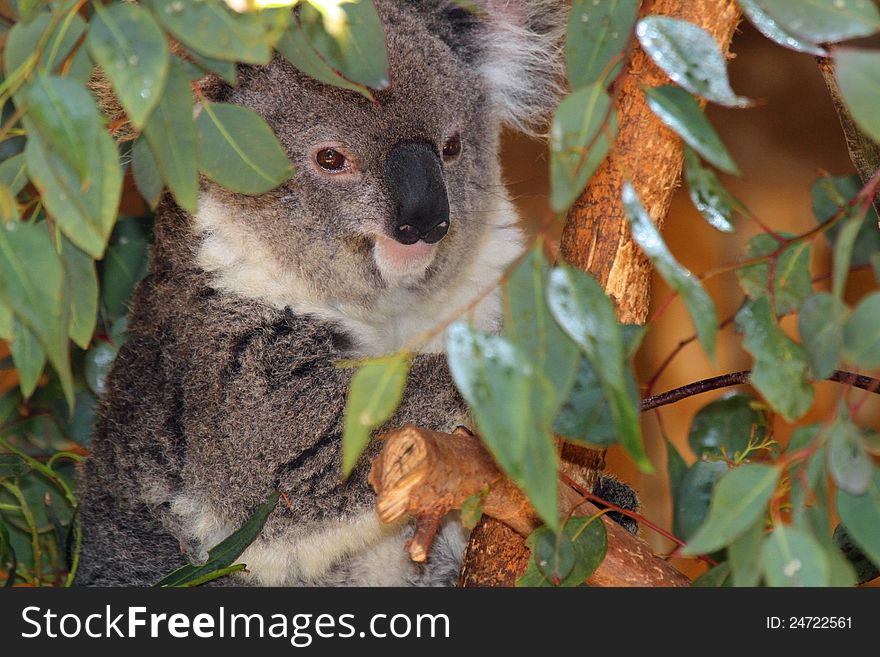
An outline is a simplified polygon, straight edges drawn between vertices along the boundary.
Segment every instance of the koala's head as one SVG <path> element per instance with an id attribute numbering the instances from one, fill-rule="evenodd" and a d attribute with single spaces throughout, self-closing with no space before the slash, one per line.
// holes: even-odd
<path id="1" fill-rule="evenodd" d="M 256 198 L 233 194 L 205 181 L 196 222 L 203 235 L 200 264 L 237 292 L 281 305 L 356 304 L 367 310 L 382 293 L 402 289 L 417 295 L 446 283 L 471 261 L 493 227 L 511 224 L 516 218 L 500 181 L 499 136 L 504 124 L 526 130 L 538 129 L 558 95 L 559 1 L 479 0 L 476 14 L 449 0 L 374 0 L 385 27 L 390 66 L 390 85 L 371 101 L 358 93 L 324 85 L 306 76 L 278 56 L 264 67 L 242 67 L 236 88 L 212 81 L 205 88 L 210 99 L 252 107 L 270 124 L 296 169 L 295 175 L 278 189 Z"/>

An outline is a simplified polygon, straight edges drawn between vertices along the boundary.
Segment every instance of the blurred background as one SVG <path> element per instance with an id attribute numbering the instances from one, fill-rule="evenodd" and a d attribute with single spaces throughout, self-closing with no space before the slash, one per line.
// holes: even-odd
<path id="1" fill-rule="evenodd" d="M 739 111 L 712 105 L 706 111 L 743 173 L 740 179 L 721 174 L 722 183 L 760 219 L 776 230 L 800 233 L 816 225 L 811 209 L 810 187 L 822 174 L 843 175 L 854 173 L 838 120 L 814 57 L 778 47 L 744 22 L 734 39 L 729 70 L 734 91 L 759 101 L 756 107 Z M 671 250 L 682 264 L 698 275 L 715 266 L 733 261 L 744 250 L 747 239 L 761 230 L 753 221 L 740 217 L 735 234 L 723 234 L 710 227 L 693 207 L 684 186 L 678 189 L 663 231 Z M 639 491 L 645 516 L 665 528 L 671 527 L 671 505 L 666 472 L 666 451 L 655 411 L 642 417 L 646 444 L 658 474 L 642 475 L 618 447 L 608 450 L 607 468 Z M 545 144 L 511 135 L 504 150 L 508 181 L 531 231 L 547 214 L 548 166 Z M 751 357 L 741 347 L 741 340 L 729 326 L 720 335 L 716 362 L 713 366 L 696 342 L 684 348 L 656 382 L 653 394 L 716 375 L 751 368 Z M 676 300 L 653 326 L 636 360 L 638 379 L 644 385 L 681 341 L 695 332 L 682 303 Z M 686 440 L 693 413 L 726 390 L 695 396 L 659 410 L 667 435 L 690 464 L 696 459 Z M 733 316 L 744 298 L 733 272 L 707 280 L 707 290 L 716 302 L 721 321 Z M 797 426 L 813 422 L 827 414 L 843 390 L 841 385 L 821 383 L 814 408 Z M 871 271 L 858 271 L 850 275 L 846 301 L 851 303 L 877 285 Z M 823 237 L 814 242 L 812 269 L 817 277 L 829 272 L 829 249 Z M 880 427 L 880 397 L 873 396 L 862 408 L 859 424 Z M 658 552 L 670 552 L 673 544 L 643 527 L 641 533 Z M 656 274 L 653 283 L 654 310 L 671 294 L 669 289 Z M 695 561 L 676 560 L 676 565 L 694 576 L 706 568 Z M 775 439 L 784 445 L 791 428 L 774 421 Z M 783 327 L 796 338 L 796 317 L 784 318 Z M 828 289 L 829 280 L 816 282 L 819 289 Z"/>

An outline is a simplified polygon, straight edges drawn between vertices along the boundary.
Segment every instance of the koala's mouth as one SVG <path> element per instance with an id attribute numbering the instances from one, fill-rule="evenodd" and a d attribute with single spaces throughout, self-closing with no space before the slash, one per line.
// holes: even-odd
<path id="1" fill-rule="evenodd" d="M 391 280 L 416 278 L 424 274 L 434 259 L 438 247 L 438 243 L 430 244 L 420 241 L 407 245 L 390 238 L 380 235 L 376 235 L 373 253 L 376 264 L 383 277 Z"/>

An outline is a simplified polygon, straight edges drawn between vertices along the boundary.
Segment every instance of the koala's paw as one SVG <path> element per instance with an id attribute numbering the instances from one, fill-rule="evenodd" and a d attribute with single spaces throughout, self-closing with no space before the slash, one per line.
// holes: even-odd
<path id="1" fill-rule="evenodd" d="M 634 490 L 629 486 L 611 475 L 602 474 L 593 490 L 593 494 L 605 500 L 610 503 L 627 510 L 637 512 L 639 508 L 639 500 Z M 637 533 L 638 525 L 635 520 L 618 512 L 611 512 L 607 515 L 616 522 L 632 533 Z M 595 503 L 598 508 L 607 508 L 600 503 Z"/>

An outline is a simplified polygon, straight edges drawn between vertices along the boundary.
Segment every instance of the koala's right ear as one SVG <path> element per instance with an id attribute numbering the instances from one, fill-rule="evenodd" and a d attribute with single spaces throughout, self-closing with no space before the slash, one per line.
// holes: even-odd
<path id="1" fill-rule="evenodd" d="M 484 77 L 502 120 L 511 127 L 533 135 L 544 130 L 549 116 L 558 103 L 564 90 L 564 40 L 569 10 L 568 3 L 561 0 L 471 0 L 467 3 L 457 3 L 450 0 L 445 3 L 445 13 L 454 20 L 461 20 L 462 6 L 471 5 L 475 8 L 472 17 L 473 28 L 463 33 L 466 47 L 473 53 L 472 60 Z"/>

